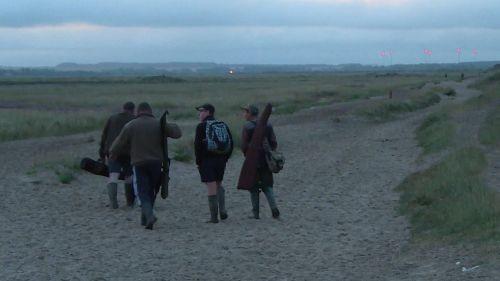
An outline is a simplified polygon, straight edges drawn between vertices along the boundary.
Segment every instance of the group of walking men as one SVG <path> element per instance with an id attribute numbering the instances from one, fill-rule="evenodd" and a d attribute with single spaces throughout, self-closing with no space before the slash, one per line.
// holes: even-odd
<path id="1" fill-rule="evenodd" d="M 119 180 L 123 179 L 126 201 L 128 206 L 141 205 L 141 224 L 147 229 L 152 229 L 157 219 L 153 211 L 156 195 L 159 191 L 162 179 L 162 165 L 166 156 L 164 152 L 167 143 L 166 138 L 179 139 L 183 134 L 176 123 L 167 122 L 161 127 L 159 120 L 154 117 L 151 106 L 147 103 L 139 104 L 136 111 L 134 103 L 128 102 L 123 105 L 123 111 L 111 116 L 108 120 L 102 133 L 99 151 L 99 156 L 108 165 L 109 175 L 107 189 L 111 209 L 118 209 L 117 191 Z M 200 122 L 196 128 L 194 144 L 196 162 L 201 180 L 207 187 L 210 216 L 209 223 L 216 223 L 229 217 L 225 205 L 225 190 L 222 184 L 227 162 L 233 152 L 233 139 L 228 126 L 215 118 L 215 107 L 209 103 L 196 107 Z M 264 193 L 270 206 L 273 218 L 279 218 L 280 214 L 275 201 L 273 190 L 273 175 L 266 162 L 264 144 L 274 151 L 278 146 L 272 125 L 268 124 L 266 129 L 263 143 L 258 145 L 257 177 L 255 186 L 250 190 L 252 206 L 252 218 L 259 219 L 259 196 L 260 190 Z M 242 131 L 241 140 L 241 150 L 245 156 L 258 120 L 259 110 L 255 105 L 241 106 L 243 117 L 246 121 Z M 220 141 L 212 142 L 212 136 L 222 132 L 226 139 L 226 147 L 220 150 Z"/>

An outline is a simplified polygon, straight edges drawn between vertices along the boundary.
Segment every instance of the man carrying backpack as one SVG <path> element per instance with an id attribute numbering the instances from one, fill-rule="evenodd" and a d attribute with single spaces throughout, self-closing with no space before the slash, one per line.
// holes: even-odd
<path id="1" fill-rule="evenodd" d="M 109 151 L 113 142 L 127 123 L 135 118 L 134 112 L 135 104 L 131 102 L 126 102 L 123 106 L 122 112 L 112 115 L 107 121 L 102 133 L 99 151 L 99 155 L 102 160 L 105 161 L 109 169 L 109 178 L 107 186 L 107 190 L 111 209 L 117 209 L 118 207 L 117 193 L 118 181 L 120 173 L 125 173 L 125 178 L 124 185 L 126 201 L 128 206 L 133 206 L 135 199 L 134 189 L 133 191 L 131 176 L 132 176 L 132 168 L 130 162 L 130 155 L 128 152 L 117 156 L 115 160 L 109 158 Z"/>
<path id="2" fill-rule="evenodd" d="M 279 218 L 280 214 L 279 210 L 277 207 L 273 191 L 273 175 L 268 165 L 265 153 L 266 153 L 265 148 L 272 150 L 276 150 L 277 146 L 278 146 L 275 134 L 272 126 L 268 123 L 265 134 L 264 141 L 258 148 L 259 154 L 257 164 L 257 176 L 256 185 L 250 190 L 251 196 L 253 218 L 258 219 L 260 218 L 259 213 L 259 194 L 261 190 L 264 192 L 270 206 L 273 218 Z M 257 122 L 259 111 L 256 105 L 249 105 L 240 108 L 243 110 L 243 116 L 246 121 L 242 131 L 241 144 L 241 149 L 244 155 L 245 155 L 250 144 Z"/>
<path id="3" fill-rule="evenodd" d="M 233 141 L 231 133 L 227 125 L 223 122 L 219 121 L 214 118 L 215 109 L 213 105 L 209 104 L 205 104 L 195 108 L 199 111 L 199 118 L 200 122 L 197 127 L 194 142 L 196 163 L 200 172 L 201 181 L 207 185 L 209 207 L 211 218 L 207 223 L 218 223 L 218 212 L 220 212 L 220 217 L 223 221 L 228 217 L 225 205 L 225 191 L 222 185 L 224 175 L 227 162 L 232 153 L 233 147 Z"/>
<path id="4" fill-rule="evenodd" d="M 166 144 L 166 138 L 179 139 L 182 134 L 180 128 L 175 123 L 166 123 L 163 134 L 159 121 L 154 116 L 150 105 L 146 102 L 139 104 L 137 111 L 137 118 L 126 124 L 120 134 L 113 143 L 110 149 L 110 157 L 113 159 L 125 152 L 129 152 L 131 156 L 131 161 L 133 166 L 134 178 L 134 185 L 136 185 L 141 203 L 141 224 L 147 229 L 153 229 L 153 226 L 157 219 L 153 212 L 154 203 L 162 181 L 162 162 L 165 156 L 162 149 L 162 143 Z"/>

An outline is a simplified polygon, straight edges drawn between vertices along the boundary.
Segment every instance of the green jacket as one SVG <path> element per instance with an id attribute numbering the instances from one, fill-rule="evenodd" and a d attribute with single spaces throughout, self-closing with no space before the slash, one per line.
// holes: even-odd
<path id="1" fill-rule="evenodd" d="M 110 149 L 110 154 L 112 158 L 114 158 L 129 151 L 132 165 L 137 165 L 145 162 L 154 161 L 163 161 L 163 155 L 161 145 L 160 122 L 153 115 L 145 114 L 140 114 L 137 118 L 126 124 L 122 131 L 113 143 Z M 182 134 L 180 129 L 177 124 L 167 122 L 165 136 L 175 139 L 180 138 Z"/>
<path id="2" fill-rule="evenodd" d="M 124 126 L 136 117 L 134 115 L 127 112 L 122 112 L 117 114 L 112 115 L 107 121 L 102 133 L 99 152 L 99 156 L 102 158 L 109 155 L 109 150 L 113 142 L 120 133 Z"/>

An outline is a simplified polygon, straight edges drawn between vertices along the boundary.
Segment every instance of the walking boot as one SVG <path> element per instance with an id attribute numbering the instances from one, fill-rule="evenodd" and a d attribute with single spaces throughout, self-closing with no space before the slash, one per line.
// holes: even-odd
<path id="1" fill-rule="evenodd" d="M 151 230 L 153 229 L 153 226 L 157 219 L 154 215 L 153 212 L 153 206 L 151 202 L 142 202 L 141 206 L 142 210 L 142 215 L 145 219 L 145 228 Z M 142 217 L 141 218 L 141 224 L 142 222 Z"/>
<path id="2" fill-rule="evenodd" d="M 219 222 L 218 217 L 218 204 L 217 195 L 212 195 L 208 197 L 209 206 L 211 218 L 207 223 L 217 223 Z"/>
<path id="3" fill-rule="evenodd" d="M 278 219 L 280 215 L 279 209 L 277 208 L 273 208 L 272 210 L 271 208 L 273 218 Z"/>
<path id="4" fill-rule="evenodd" d="M 117 193 L 117 183 L 108 183 L 107 187 L 107 191 L 110 203 L 110 207 L 113 209 L 117 209 L 118 208 Z"/>
<path id="5" fill-rule="evenodd" d="M 125 183 L 124 186 L 125 194 L 127 205 L 128 207 L 132 207 L 134 206 L 135 196 L 134 192 L 133 185 L 129 183 Z"/>
<path id="6" fill-rule="evenodd" d="M 219 210 L 221 220 L 224 220 L 228 218 L 227 212 L 225 206 L 225 189 L 221 186 L 219 186 L 217 191 L 217 195 Z"/>
<path id="7" fill-rule="evenodd" d="M 153 226 L 156 222 L 157 221 L 157 217 L 153 215 L 152 216 L 146 223 L 145 229 L 152 230 L 153 230 Z"/>

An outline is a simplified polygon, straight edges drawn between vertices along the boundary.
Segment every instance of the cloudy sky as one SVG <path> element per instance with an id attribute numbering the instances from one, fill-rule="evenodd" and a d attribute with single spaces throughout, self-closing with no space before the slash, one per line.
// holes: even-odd
<path id="1" fill-rule="evenodd" d="M 307 64 L 311 63 L 338 64 L 344 63 L 389 64 L 391 60 L 396 63 L 458 62 L 457 47 L 461 50 L 460 61 L 500 60 L 500 16 L 500 1 L 495 0 L 269 0 L 35 0 L 0 0 L 0 66 L 51 66 L 63 62 L 91 63 L 104 62 L 164 62 L 175 61 L 198 62 L 274 64 Z M 431 55 L 423 53 L 425 49 L 433 51 Z"/>

